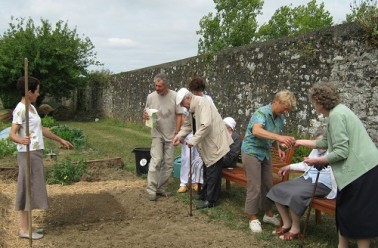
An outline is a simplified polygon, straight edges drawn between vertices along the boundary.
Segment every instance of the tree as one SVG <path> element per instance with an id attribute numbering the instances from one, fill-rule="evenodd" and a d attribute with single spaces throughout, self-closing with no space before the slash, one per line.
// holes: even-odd
<path id="1" fill-rule="evenodd" d="M 376 16 L 378 12 L 377 1 L 375 0 L 360 0 L 358 4 L 356 0 L 355 0 L 350 4 L 351 12 L 351 13 L 346 15 L 346 22 L 348 23 L 358 21 L 358 19 L 363 19 L 370 16 Z"/>
<path id="2" fill-rule="evenodd" d="M 319 29 L 325 27 L 333 26 L 333 19 L 329 12 L 324 9 L 324 2 L 317 6 L 316 0 L 312 0 L 306 5 L 301 5 L 292 9 L 291 5 L 282 7 L 276 10 L 271 19 L 266 23 L 261 26 L 257 34 L 260 40 L 267 40 L 303 33 Z"/>
<path id="3" fill-rule="evenodd" d="M 29 75 L 40 79 L 42 83 L 42 96 L 38 101 L 42 101 L 44 95 L 47 94 L 58 98 L 64 96 L 68 96 L 72 90 L 84 84 L 84 79 L 88 72 L 87 69 L 90 65 L 101 65 L 96 59 L 96 54 L 94 51 L 94 46 L 88 37 L 79 38 L 76 29 L 70 30 L 67 22 L 59 21 L 53 27 L 47 20 L 41 19 L 41 26 L 35 26 L 34 22 L 30 17 L 26 22 L 24 18 L 12 18 L 8 29 L 0 39 L 0 86 L 2 90 L 0 96 L 5 104 L 11 107 L 15 103 L 4 101 L 4 98 L 10 101 L 9 96 L 17 94 L 15 84 L 18 77 L 24 75 L 23 64 L 25 56 L 29 61 Z"/>
<path id="4" fill-rule="evenodd" d="M 210 13 L 202 18 L 200 21 L 200 29 L 196 34 L 203 36 L 199 39 L 198 48 L 198 53 L 203 54 L 209 52 L 217 52 L 230 47 L 236 47 L 252 43 L 258 24 L 256 20 L 256 15 L 261 14 L 261 10 L 263 5 L 263 0 L 214 0 L 216 12 L 216 14 Z"/>
<path id="5" fill-rule="evenodd" d="M 350 5 L 352 13 L 346 15 L 346 22 L 355 22 L 363 29 L 365 38 L 369 41 L 376 46 L 378 46 L 378 13 L 377 0 L 362 0 L 358 3 L 354 0 L 353 4 Z"/>

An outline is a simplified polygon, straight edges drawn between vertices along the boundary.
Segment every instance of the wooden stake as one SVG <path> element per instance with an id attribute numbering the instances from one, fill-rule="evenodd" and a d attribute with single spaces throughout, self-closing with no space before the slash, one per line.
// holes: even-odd
<path id="1" fill-rule="evenodd" d="M 189 180 L 189 184 L 188 182 L 189 188 L 189 199 L 190 203 L 189 206 L 190 204 L 189 211 L 189 216 L 192 216 L 192 189 L 193 191 L 192 186 L 192 168 L 193 170 L 192 165 L 192 147 L 189 147 L 190 151 L 189 156 L 190 154 L 190 163 Z"/>
<path id="2" fill-rule="evenodd" d="M 29 247 L 32 247 L 32 219 L 31 198 L 31 175 L 30 154 L 30 146 L 28 143 L 26 146 L 27 174 L 26 172 L 27 187 L 26 208 L 28 212 L 28 216 L 29 236 Z M 30 135 L 29 130 L 29 108 L 30 100 L 29 102 L 28 75 L 28 60 L 26 57 L 24 60 L 24 66 L 25 88 L 25 119 L 26 123 L 25 130 L 25 135 L 28 136 Z"/>

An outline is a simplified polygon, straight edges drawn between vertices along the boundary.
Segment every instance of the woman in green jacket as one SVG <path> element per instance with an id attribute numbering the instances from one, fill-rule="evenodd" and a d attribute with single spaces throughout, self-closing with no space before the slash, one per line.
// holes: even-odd
<path id="1" fill-rule="evenodd" d="M 334 85 L 327 82 L 322 82 L 314 85 L 309 91 L 309 97 L 316 111 L 328 118 L 326 133 L 322 140 L 297 140 L 296 145 L 302 145 L 318 149 L 328 149 L 328 155 L 321 157 L 307 158 L 303 161 L 310 165 L 331 165 L 337 182 L 338 190 L 336 201 L 336 224 L 339 236 L 339 243 L 338 248 L 343 248 L 348 247 L 348 239 L 353 239 L 357 240 L 358 248 L 370 247 L 370 239 L 378 236 L 378 183 L 376 182 L 378 177 L 378 150 L 368 134 L 363 124 L 357 116 L 347 107 L 340 103 L 339 95 Z"/>

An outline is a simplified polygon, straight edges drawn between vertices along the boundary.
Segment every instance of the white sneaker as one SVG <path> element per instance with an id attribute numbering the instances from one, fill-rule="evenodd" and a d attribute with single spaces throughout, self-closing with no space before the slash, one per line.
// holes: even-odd
<path id="1" fill-rule="evenodd" d="M 32 238 L 33 240 L 37 240 L 42 238 L 45 236 L 42 234 L 38 233 L 34 231 L 32 233 Z M 19 237 L 21 238 L 25 238 L 29 239 L 29 233 L 27 233 L 20 231 L 19 233 Z"/>
<path id="2" fill-rule="evenodd" d="M 252 232 L 257 233 L 263 232 L 262 231 L 261 224 L 259 220 L 257 218 L 256 220 L 252 220 L 249 222 L 249 226 Z"/>
<path id="3" fill-rule="evenodd" d="M 266 223 L 272 224 L 276 226 L 280 226 L 281 224 L 281 223 L 278 217 L 278 213 L 277 215 L 272 215 L 274 216 L 270 217 L 265 214 L 263 218 L 263 222 Z"/>

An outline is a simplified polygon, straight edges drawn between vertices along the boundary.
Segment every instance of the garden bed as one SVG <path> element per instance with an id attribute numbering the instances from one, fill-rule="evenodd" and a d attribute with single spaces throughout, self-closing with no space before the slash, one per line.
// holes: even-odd
<path id="1" fill-rule="evenodd" d="M 176 197 L 160 198 L 155 202 L 148 201 L 145 191 L 146 179 L 137 177 L 132 173 L 120 169 L 120 165 L 115 158 L 114 166 L 109 164 L 108 160 L 100 160 L 92 161 L 94 170 L 92 172 L 89 165 L 89 174 L 95 174 L 96 168 L 105 168 L 95 182 L 81 181 L 71 185 L 47 185 L 48 190 L 50 207 L 48 211 L 33 210 L 33 225 L 47 230 L 44 239 L 33 241 L 33 247 L 157 247 L 258 247 L 257 243 L 251 233 L 231 229 L 199 212 L 194 210 L 193 216 L 188 216 L 188 206 L 183 203 Z M 0 179 L 0 203 L 1 209 L 0 232 L 0 247 L 15 248 L 28 246 L 28 240 L 18 238 L 18 214 L 13 209 L 16 181 Z"/>

